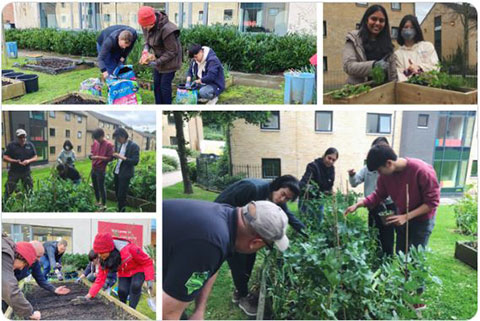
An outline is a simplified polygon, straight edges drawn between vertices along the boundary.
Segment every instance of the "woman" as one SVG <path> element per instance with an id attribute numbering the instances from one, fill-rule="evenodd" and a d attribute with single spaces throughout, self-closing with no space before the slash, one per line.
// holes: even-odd
<path id="1" fill-rule="evenodd" d="M 142 27 L 145 41 L 145 45 L 139 64 L 148 64 L 154 67 L 154 92 L 156 104 L 172 104 L 172 82 L 176 71 L 181 69 L 182 61 L 182 49 L 179 37 L 180 31 L 177 26 L 170 22 L 167 15 L 148 6 L 142 6 L 138 12 L 138 24 Z M 149 49 L 153 50 L 154 54 L 149 54 Z"/>
<path id="2" fill-rule="evenodd" d="M 347 35 L 345 45 L 343 51 L 343 69 L 348 75 L 347 84 L 356 84 L 365 82 L 369 79 L 372 69 L 377 66 L 383 69 L 387 76 L 388 81 L 395 81 L 397 77 L 396 73 L 395 62 L 393 55 L 393 45 L 391 40 L 389 23 L 387 14 L 384 8 L 379 5 L 372 5 L 365 12 L 361 20 L 359 30 L 350 31 Z"/>
<path id="3" fill-rule="evenodd" d="M 306 201 L 315 197 L 309 190 L 313 188 L 317 188 L 320 194 L 333 194 L 333 186 L 335 178 L 335 172 L 334 163 L 338 160 L 339 154 L 336 148 L 330 147 L 325 152 L 323 156 L 315 160 L 307 165 L 305 173 L 300 181 L 301 193 L 299 204 L 300 212 L 309 212 L 305 201 Z M 321 222 L 323 218 L 323 205 L 320 205 L 317 219 Z"/>
<path id="4" fill-rule="evenodd" d="M 129 296 L 129 306 L 135 309 L 140 299 L 143 282 L 146 281 L 148 289 L 153 290 L 153 282 L 155 273 L 154 269 L 153 260 L 139 247 L 127 240 L 112 237 L 110 233 L 100 233 L 96 235 L 93 246 L 94 253 L 97 253 L 100 259 L 100 267 L 94 283 L 86 296 L 77 298 L 77 299 L 82 300 L 94 298 L 103 286 L 110 272 L 118 272 L 118 294 L 120 301 L 126 303 Z"/>
<path id="5" fill-rule="evenodd" d="M 397 42 L 401 46 L 394 54 L 396 66 L 398 81 L 407 81 L 411 76 L 427 71 L 438 69 L 437 65 L 439 60 L 433 44 L 424 40 L 423 33 L 416 17 L 412 15 L 406 15 L 401 21 L 399 27 L 400 32 L 397 38 Z"/>
<path id="6" fill-rule="evenodd" d="M 57 159 L 57 161 L 61 164 L 68 165 L 72 167 L 75 167 L 74 162 L 75 164 L 76 158 L 75 153 L 73 149 L 73 145 L 70 140 L 66 140 L 63 145 L 63 149 L 60 153 Z"/>

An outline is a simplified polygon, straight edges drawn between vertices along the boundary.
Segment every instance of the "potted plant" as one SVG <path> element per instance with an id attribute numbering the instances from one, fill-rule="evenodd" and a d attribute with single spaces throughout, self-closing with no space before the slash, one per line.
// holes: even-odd
<path id="1" fill-rule="evenodd" d="M 477 230 L 477 220 L 478 222 L 477 214 L 478 196 L 476 191 L 470 185 L 461 200 L 460 200 L 453 206 L 456 220 L 457 231 L 463 235 L 467 236 L 468 240 L 456 242 L 455 251 L 455 258 L 469 265 L 473 268 L 477 269 L 477 253 L 478 249 Z"/>

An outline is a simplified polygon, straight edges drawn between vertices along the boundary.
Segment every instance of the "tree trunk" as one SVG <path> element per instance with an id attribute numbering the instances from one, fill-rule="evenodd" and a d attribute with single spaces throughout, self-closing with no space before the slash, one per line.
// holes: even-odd
<path id="1" fill-rule="evenodd" d="M 189 172 L 187 159 L 186 152 L 186 143 L 184 135 L 183 126 L 183 112 L 173 112 L 175 123 L 177 143 L 177 150 L 179 157 L 182 175 L 184 188 L 184 194 L 193 194 L 193 189 L 191 181 L 189 176 Z"/>

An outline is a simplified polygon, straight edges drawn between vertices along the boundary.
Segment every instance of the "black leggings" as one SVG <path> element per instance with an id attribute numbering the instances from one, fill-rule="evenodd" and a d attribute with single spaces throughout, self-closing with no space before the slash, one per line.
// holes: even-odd
<path id="1" fill-rule="evenodd" d="M 128 295 L 130 296 L 129 301 L 129 306 L 135 309 L 140 299 L 142 290 L 142 286 L 145 279 L 145 276 L 143 272 L 139 272 L 130 277 L 120 277 L 118 284 L 118 295 L 121 302 L 126 303 Z"/>
<path id="2" fill-rule="evenodd" d="M 249 254 L 245 254 L 234 252 L 235 253 L 226 260 L 230 268 L 234 284 L 239 293 L 240 297 L 246 297 L 249 291 L 248 285 L 251 274 L 255 263 L 256 257 L 256 253 Z"/>
<path id="3" fill-rule="evenodd" d="M 105 172 L 100 170 L 93 169 L 91 174 L 92 182 L 95 194 L 96 200 L 98 203 L 101 199 L 101 202 L 104 206 L 106 203 L 106 199 L 105 178 Z"/>

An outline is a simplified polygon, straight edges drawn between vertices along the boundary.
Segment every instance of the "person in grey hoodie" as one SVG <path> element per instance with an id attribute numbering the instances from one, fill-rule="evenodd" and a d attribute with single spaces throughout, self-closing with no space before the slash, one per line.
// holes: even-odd
<path id="1" fill-rule="evenodd" d="M 356 84 L 368 81 L 373 68 L 377 66 L 383 69 L 386 74 L 388 81 L 396 81 L 397 79 L 395 60 L 393 54 L 394 47 L 391 40 L 389 23 L 387 14 L 384 8 L 379 5 L 372 5 L 365 12 L 361 20 L 359 30 L 350 31 L 346 37 L 346 42 L 343 51 L 343 69 L 348 75 L 347 84 Z"/>

